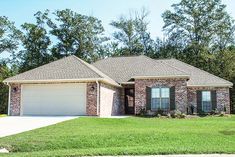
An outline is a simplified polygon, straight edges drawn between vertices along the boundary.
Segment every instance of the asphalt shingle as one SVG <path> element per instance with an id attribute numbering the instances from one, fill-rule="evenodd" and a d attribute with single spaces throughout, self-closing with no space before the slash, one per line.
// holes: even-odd
<path id="1" fill-rule="evenodd" d="M 87 63 L 75 56 L 70 56 L 50 63 L 28 71 L 7 79 L 3 82 L 26 81 L 38 81 L 42 80 L 46 81 L 61 80 L 92 79 L 103 79 L 107 82 L 116 85 L 119 83 L 127 82 L 131 80 L 136 77 L 189 77 L 188 83 L 187 81 L 188 86 L 232 86 L 232 83 L 202 70 L 180 61 L 175 59 L 171 59 L 155 60 L 145 56 L 141 55 L 142 56 L 120 57 L 112 57 L 98 61 L 91 65 Z"/>
<path id="2" fill-rule="evenodd" d="M 99 70 L 93 66 L 85 62 L 77 57 L 72 55 L 73 56 L 66 57 L 64 58 L 50 63 L 31 70 L 25 72 L 9 78 L 5 80 L 4 81 L 4 82 L 25 81 L 36 81 L 45 80 L 43 81 L 50 80 L 66 80 L 87 79 L 98 79 L 100 78 L 105 79 L 110 83 L 118 85 L 115 81 L 110 78 Z"/>
<path id="3" fill-rule="evenodd" d="M 232 82 L 230 82 L 226 80 L 209 73 L 205 71 L 190 65 L 178 60 L 174 59 L 165 59 L 161 60 L 156 60 L 156 62 L 159 62 L 167 64 L 175 67 L 184 71 L 190 75 L 190 78 L 187 83 L 189 87 L 190 86 L 231 86 L 233 85 Z"/>
<path id="4" fill-rule="evenodd" d="M 125 57 L 112 57 L 102 60 L 95 62 L 93 65 L 110 77 L 114 80 L 120 83 L 123 82 L 127 82 L 132 78 L 138 76 L 154 76 L 158 77 L 159 76 L 163 77 L 176 76 L 187 76 L 188 74 L 183 71 L 172 66 L 167 65 L 163 63 L 159 63 L 152 59 L 143 55 L 139 56 Z"/>

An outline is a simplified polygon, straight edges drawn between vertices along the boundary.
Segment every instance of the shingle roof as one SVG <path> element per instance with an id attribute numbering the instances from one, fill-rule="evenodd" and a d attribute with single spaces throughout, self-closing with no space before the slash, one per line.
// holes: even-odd
<path id="1" fill-rule="evenodd" d="M 102 60 L 95 62 L 93 65 L 99 69 L 114 80 L 120 83 L 123 82 L 128 82 L 131 78 L 139 76 L 159 76 L 163 77 L 178 76 L 187 76 L 187 73 L 176 68 L 172 66 L 167 65 L 163 63 L 159 63 L 155 60 L 145 56 L 141 55 L 142 56 L 122 57 L 112 57 Z"/>
<path id="2" fill-rule="evenodd" d="M 123 82 L 128 82 L 134 76 L 161 76 L 165 77 L 172 76 L 189 76 L 188 83 L 187 81 L 188 86 L 230 86 L 234 85 L 230 82 L 214 75 L 207 72 L 185 63 L 175 59 L 171 59 L 155 60 L 142 55 L 141 56 L 127 57 L 113 57 L 98 61 L 93 64 L 95 66 L 99 69 L 114 80 L 120 83 Z"/>
<path id="3" fill-rule="evenodd" d="M 204 71 L 185 63 L 175 59 L 155 60 L 145 56 L 141 55 L 142 56 L 122 57 L 112 57 L 95 62 L 93 65 L 87 63 L 80 59 L 75 56 L 70 56 L 50 63 L 28 71 L 7 79 L 3 82 L 18 82 L 33 81 L 37 82 L 44 81 L 49 81 L 74 80 L 95 80 L 99 79 L 111 84 L 118 86 L 118 83 L 129 82 L 132 78 L 143 77 L 185 77 L 189 78 L 188 83 L 187 81 L 188 86 L 230 86 L 234 85 L 230 82 Z"/>
<path id="4" fill-rule="evenodd" d="M 230 82 L 226 80 L 209 73 L 200 69 L 185 63 L 175 59 L 164 59 L 162 60 L 156 60 L 157 63 L 164 63 L 175 67 L 184 71 L 190 75 L 190 78 L 188 82 L 187 83 L 188 86 L 230 86 L 234 85 Z"/>
<path id="5" fill-rule="evenodd" d="M 85 62 L 77 57 L 72 55 L 73 56 L 66 57 L 64 58 L 50 63 L 31 70 L 25 72 L 15 76 L 9 78 L 3 81 L 6 82 L 11 82 L 18 81 L 16 82 L 25 81 L 37 81 L 44 80 L 42 81 L 51 80 L 66 80 L 87 79 L 105 79 L 110 83 L 118 85 L 116 82 L 109 77 L 93 66 Z"/>

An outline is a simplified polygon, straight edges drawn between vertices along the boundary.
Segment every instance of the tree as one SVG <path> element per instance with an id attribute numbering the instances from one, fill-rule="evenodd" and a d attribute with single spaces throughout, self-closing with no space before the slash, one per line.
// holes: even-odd
<path id="1" fill-rule="evenodd" d="M 21 37 L 22 45 L 24 49 L 19 52 L 18 54 L 20 62 L 19 68 L 19 72 L 23 72 L 37 67 L 47 63 L 51 60 L 48 48 L 50 47 L 51 42 L 46 30 L 44 27 L 44 22 L 39 19 L 37 19 L 37 24 L 25 23 L 22 26 L 22 32 L 23 30 Z"/>
<path id="2" fill-rule="evenodd" d="M 149 13 L 144 8 L 140 13 L 136 12 L 135 11 L 135 16 L 134 18 L 131 14 L 127 19 L 125 16 L 121 16 L 118 20 L 114 21 L 112 21 L 110 25 L 111 25 L 118 30 L 117 31 L 113 33 L 113 35 L 115 42 L 118 47 L 117 52 L 114 52 L 114 55 L 137 55 L 144 54 L 149 55 L 152 51 L 152 47 L 153 41 L 150 36 L 150 34 L 147 30 L 148 24 L 149 24 L 146 20 L 147 17 Z"/>
<path id="3" fill-rule="evenodd" d="M 203 64 L 198 65 L 198 60 L 203 60 L 203 57 L 207 56 L 213 53 L 212 48 L 214 49 L 218 48 L 223 49 L 230 45 L 234 39 L 233 33 L 234 29 L 233 25 L 234 23 L 232 19 L 225 10 L 226 6 L 221 4 L 221 0 L 181 0 L 181 2 L 177 4 L 173 4 L 172 6 L 174 10 L 173 12 L 168 10 L 164 12 L 162 16 L 165 24 L 163 28 L 166 33 L 169 37 L 173 36 L 184 40 L 185 44 L 185 53 L 188 53 L 184 59 L 188 58 L 187 62 L 191 62 L 191 64 L 201 67 L 203 67 Z M 207 61 L 211 62 L 208 56 Z"/>
<path id="4" fill-rule="evenodd" d="M 3 52 L 8 52 L 12 53 L 13 56 L 15 51 L 18 47 L 19 43 L 19 38 L 20 32 L 14 25 L 14 23 L 9 21 L 7 17 L 3 16 L 0 16 L 0 55 Z"/>
<path id="5" fill-rule="evenodd" d="M 144 8 L 142 8 L 140 12 L 136 12 L 135 16 L 135 31 L 137 32 L 138 36 L 138 37 L 140 41 L 141 50 L 142 54 L 148 55 L 148 56 L 152 55 L 153 51 L 153 46 L 154 42 L 152 38 L 151 40 L 150 32 L 148 32 L 148 28 L 149 22 L 146 20 L 150 12 L 148 11 Z"/>
<path id="6" fill-rule="evenodd" d="M 72 11 L 69 8 L 64 10 L 58 10 L 53 13 L 56 19 L 50 19 L 47 15 L 49 13 L 44 13 L 38 12 L 37 17 L 45 20 L 48 25 L 50 29 L 50 34 L 58 40 L 57 44 L 53 46 L 52 51 L 52 55 L 57 59 L 70 55 L 75 55 L 86 61 L 91 62 L 95 61 L 95 59 L 99 58 L 99 52 L 103 47 L 103 43 L 109 39 L 104 36 L 104 29 L 101 23 L 101 21 L 94 17 L 82 15 Z"/>
<path id="7" fill-rule="evenodd" d="M 181 59 L 183 48 L 180 42 L 182 41 L 173 40 L 178 38 L 170 39 L 166 39 L 168 38 L 161 40 L 163 39 L 157 38 L 155 42 L 154 43 L 154 53 L 149 57 L 154 58 L 172 58 Z"/>
<path id="8" fill-rule="evenodd" d="M 3 80 L 13 75 L 13 72 L 7 67 L 7 63 L 5 61 L 1 60 L 0 61 L 0 113 L 5 114 L 7 113 L 8 99 L 8 86 L 2 83 Z"/>

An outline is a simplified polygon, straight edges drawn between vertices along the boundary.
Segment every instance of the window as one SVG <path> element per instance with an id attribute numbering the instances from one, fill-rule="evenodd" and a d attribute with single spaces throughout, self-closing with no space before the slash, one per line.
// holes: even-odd
<path id="1" fill-rule="evenodd" d="M 151 91 L 151 110 L 164 109 L 162 110 L 169 109 L 170 105 L 170 92 L 169 88 L 164 87 L 161 87 L 157 88 L 152 88 Z"/>
<path id="2" fill-rule="evenodd" d="M 211 93 L 210 91 L 209 91 L 202 91 L 202 111 L 206 112 L 210 112 L 212 109 Z"/>

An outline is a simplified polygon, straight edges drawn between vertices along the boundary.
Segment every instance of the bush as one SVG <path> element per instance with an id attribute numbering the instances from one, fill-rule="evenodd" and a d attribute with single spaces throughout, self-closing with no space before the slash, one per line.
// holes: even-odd
<path id="1" fill-rule="evenodd" d="M 140 110 L 139 115 L 141 116 L 145 116 L 147 113 L 147 111 L 145 107 L 142 107 Z"/>
<path id="2" fill-rule="evenodd" d="M 195 106 L 191 105 L 189 106 L 190 112 L 190 114 L 194 114 L 195 110 Z"/>
<path id="3" fill-rule="evenodd" d="M 219 113 L 218 109 L 216 109 L 212 110 L 209 114 L 211 115 L 215 115 L 219 114 Z"/>
<path id="4" fill-rule="evenodd" d="M 219 117 L 223 117 L 227 114 L 223 111 L 222 111 L 219 113 Z"/>
<path id="5" fill-rule="evenodd" d="M 173 110 L 175 111 L 170 111 L 169 117 L 170 116 L 172 118 L 186 118 L 186 114 L 185 114 L 178 110 Z"/>
<path id="6" fill-rule="evenodd" d="M 158 115 L 158 114 L 162 116 L 163 116 L 167 114 L 164 114 L 164 110 L 163 110 L 159 108 L 158 110 L 157 108 L 156 115 Z"/>
<path id="7" fill-rule="evenodd" d="M 176 116 L 175 111 L 170 111 L 169 116 L 172 118 L 176 118 Z"/>

